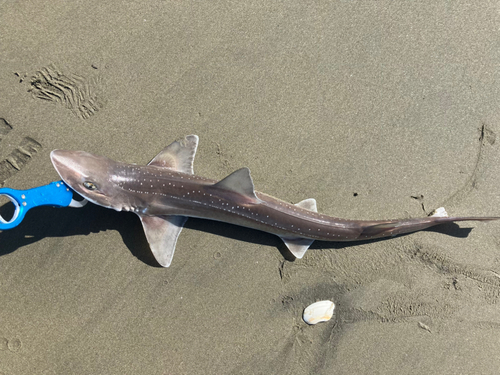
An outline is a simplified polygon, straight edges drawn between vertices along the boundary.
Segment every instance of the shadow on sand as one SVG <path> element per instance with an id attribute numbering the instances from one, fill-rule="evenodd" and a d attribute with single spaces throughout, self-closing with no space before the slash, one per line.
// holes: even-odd
<path id="1" fill-rule="evenodd" d="M 28 212 L 23 222 L 16 228 L 0 232 L 0 255 L 8 254 L 19 248 L 38 241 L 47 237 L 64 237 L 78 235 L 86 235 L 108 230 L 115 230 L 119 232 L 125 244 L 134 256 L 151 266 L 160 267 L 151 253 L 140 222 L 135 214 L 128 212 L 119 212 L 88 203 L 83 209 L 40 207 L 36 208 Z M 208 220 L 190 218 L 184 227 L 250 243 L 277 247 L 284 258 L 288 261 L 295 261 L 294 257 L 279 238 L 271 234 L 239 226 Z M 455 237 L 466 238 L 473 228 L 460 228 L 455 222 L 434 227 L 427 230 Z M 339 249 L 358 245 L 362 243 L 369 243 L 387 240 L 386 238 L 366 241 L 334 242 L 316 241 L 311 245 L 311 249 Z M 5 205 L 0 208 L 0 215 L 4 214 L 9 208 Z"/>

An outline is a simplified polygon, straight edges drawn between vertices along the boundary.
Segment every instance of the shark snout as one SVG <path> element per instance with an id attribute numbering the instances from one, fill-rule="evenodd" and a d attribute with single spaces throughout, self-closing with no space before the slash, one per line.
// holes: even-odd
<path id="1" fill-rule="evenodd" d="M 53 150 L 50 155 L 51 160 L 54 167 L 62 179 L 71 186 L 71 182 L 80 182 L 81 177 L 86 176 L 94 168 L 93 162 L 94 158 L 88 154 L 80 151 L 58 150 Z"/>
<path id="2" fill-rule="evenodd" d="M 64 163 L 64 159 L 67 158 L 68 151 L 64 150 L 56 150 L 58 149 L 54 150 L 50 153 L 50 157 L 53 164 L 59 163 L 58 164 Z"/>
<path id="3" fill-rule="evenodd" d="M 71 163 L 70 151 L 62 150 L 53 150 L 50 155 L 51 160 L 54 167 L 58 173 L 61 177 L 61 178 L 65 178 L 64 177 L 63 175 L 67 172 L 68 167 Z"/>
<path id="4" fill-rule="evenodd" d="M 106 158 L 81 151 L 55 150 L 51 152 L 50 157 L 53 165 L 60 177 L 72 188 L 78 192 L 78 186 L 87 180 L 104 188 L 109 179 L 110 167 L 110 160 Z"/>

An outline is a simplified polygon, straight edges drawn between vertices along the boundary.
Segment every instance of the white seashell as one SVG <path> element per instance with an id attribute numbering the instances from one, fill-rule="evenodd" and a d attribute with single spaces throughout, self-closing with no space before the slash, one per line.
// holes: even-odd
<path id="1" fill-rule="evenodd" d="M 307 324 L 312 325 L 322 322 L 330 320 L 332 318 L 335 306 L 334 302 L 327 300 L 322 300 L 324 301 L 319 301 L 310 305 L 306 307 L 303 313 L 303 319 Z"/>

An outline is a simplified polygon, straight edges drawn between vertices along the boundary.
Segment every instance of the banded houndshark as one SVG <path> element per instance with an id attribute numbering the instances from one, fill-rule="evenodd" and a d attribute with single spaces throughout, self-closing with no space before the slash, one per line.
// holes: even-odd
<path id="1" fill-rule="evenodd" d="M 241 168 L 220 181 L 193 175 L 193 163 L 198 143 L 198 136 L 190 135 L 169 145 L 145 166 L 118 162 L 82 151 L 55 150 L 51 152 L 51 162 L 64 182 L 85 199 L 98 205 L 120 211 L 131 211 L 139 216 L 152 252 L 160 265 L 170 267 L 178 237 L 188 217 L 208 219 L 234 224 L 278 235 L 296 258 L 302 258 L 314 240 L 327 241 L 355 241 L 388 237 L 420 230 L 444 223 L 472 220 L 479 221 L 496 220 L 500 217 L 449 217 L 443 207 L 437 209 L 433 215 L 426 217 L 395 220 L 363 221 L 340 219 L 318 213 L 315 199 L 306 199 L 294 205 L 266 194 L 255 191 L 249 168 Z"/>

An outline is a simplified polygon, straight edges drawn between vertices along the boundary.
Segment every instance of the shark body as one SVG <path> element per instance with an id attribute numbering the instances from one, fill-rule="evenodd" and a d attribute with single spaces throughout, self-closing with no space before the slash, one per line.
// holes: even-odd
<path id="1" fill-rule="evenodd" d="M 438 209 L 436 214 L 428 217 L 412 219 L 371 221 L 360 221 L 341 219 L 317 213 L 315 199 L 307 199 L 294 205 L 256 191 L 248 169 L 243 167 L 220 181 L 213 180 L 194 175 L 193 162 L 198 143 L 198 136 L 190 135 L 167 146 L 146 166 L 116 162 L 110 159 L 80 151 L 53 150 L 51 154 L 52 163 L 62 179 L 75 191 L 86 199 L 96 204 L 119 211 L 130 211 L 139 215 L 152 252 L 160 265 L 168 267 L 171 263 L 178 237 L 188 217 L 194 217 L 215 220 L 252 228 L 274 234 L 280 237 L 295 257 L 302 258 L 309 247 L 315 240 L 328 241 L 353 241 L 388 237 L 420 230 L 436 225 L 450 222 L 470 220 L 483 221 L 500 219 L 496 217 L 448 217 L 444 209 Z"/>

